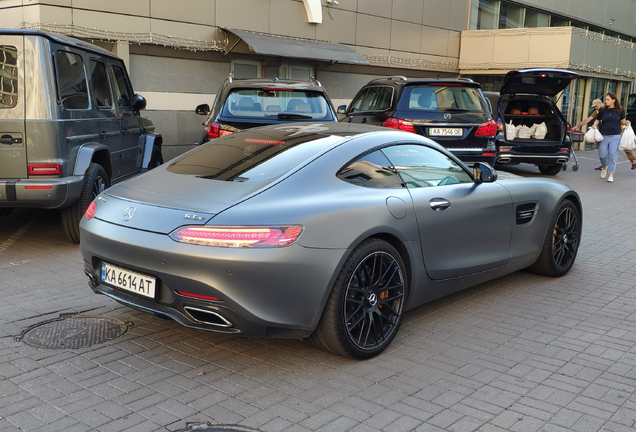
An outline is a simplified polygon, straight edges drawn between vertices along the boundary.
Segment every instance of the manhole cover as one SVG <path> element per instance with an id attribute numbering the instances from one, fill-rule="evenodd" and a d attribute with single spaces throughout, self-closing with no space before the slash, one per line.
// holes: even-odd
<path id="1" fill-rule="evenodd" d="M 127 323 L 114 319 L 99 317 L 75 317 L 73 318 L 63 318 L 41 323 L 28 329 L 22 334 L 21 339 L 28 345 L 40 348 L 59 349 L 76 349 L 90 346 L 114 339 L 124 334 L 132 323 Z"/>

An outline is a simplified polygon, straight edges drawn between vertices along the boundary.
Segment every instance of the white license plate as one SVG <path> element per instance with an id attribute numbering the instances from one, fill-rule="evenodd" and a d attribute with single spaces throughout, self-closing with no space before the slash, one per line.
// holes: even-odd
<path id="1" fill-rule="evenodd" d="M 429 128 L 429 136 L 463 136 L 463 129 L 461 128 Z"/>
<path id="2" fill-rule="evenodd" d="M 155 299 L 155 288 L 156 278 L 127 270 L 106 263 L 102 263 L 101 272 L 101 281 L 109 285 L 147 297 Z"/>

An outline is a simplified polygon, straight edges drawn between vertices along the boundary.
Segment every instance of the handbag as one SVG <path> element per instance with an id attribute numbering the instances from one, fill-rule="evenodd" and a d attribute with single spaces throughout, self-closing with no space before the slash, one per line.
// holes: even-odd
<path id="1" fill-rule="evenodd" d="M 624 130 L 620 140 L 619 146 L 619 150 L 634 150 L 636 147 L 636 136 L 630 124 Z"/>

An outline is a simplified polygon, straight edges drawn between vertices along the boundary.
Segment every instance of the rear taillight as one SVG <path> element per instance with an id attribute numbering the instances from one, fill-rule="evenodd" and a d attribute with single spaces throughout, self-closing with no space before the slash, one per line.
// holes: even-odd
<path id="1" fill-rule="evenodd" d="M 288 245 L 294 243 L 303 232 L 303 227 L 299 226 L 264 226 L 260 227 L 252 226 L 216 226 L 203 225 L 199 226 L 187 226 L 179 228 L 171 233 L 169 237 L 178 242 L 206 246 L 229 247 L 278 247 Z"/>
<path id="2" fill-rule="evenodd" d="M 567 132 L 572 132 L 572 128 L 570 124 L 567 124 Z"/>
<path id="3" fill-rule="evenodd" d="M 568 148 L 560 148 L 559 151 L 562 152 L 570 152 L 570 149 Z"/>
<path id="4" fill-rule="evenodd" d="M 496 137 L 498 127 L 494 120 L 489 121 L 485 122 L 480 125 L 475 132 L 475 137 Z"/>
<path id="5" fill-rule="evenodd" d="M 503 124 L 501 120 L 498 120 L 496 123 L 497 127 L 497 131 L 500 133 L 503 133 L 504 129 L 504 128 Z"/>
<path id="6" fill-rule="evenodd" d="M 27 166 L 28 171 L 28 175 L 58 175 L 62 173 L 61 164 L 34 163 L 29 163 Z"/>
<path id="7" fill-rule="evenodd" d="M 405 131 L 415 133 L 415 129 L 414 125 L 410 122 L 405 120 L 390 117 L 385 120 L 382 124 L 382 126 L 386 127 Z"/>
<path id="8" fill-rule="evenodd" d="M 226 130 L 222 129 L 220 124 L 218 123 L 210 123 L 207 127 L 206 134 L 206 138 L 209 140 L 218 138 L 227 135 L 231 134 L 233 132 Z"/>
<path id="9" fill-rule="evenodd" d="M 89 220 L 95 217 L 96 206 L 94 200 L 89 206 L 86 211 L 84 216 Z"/>

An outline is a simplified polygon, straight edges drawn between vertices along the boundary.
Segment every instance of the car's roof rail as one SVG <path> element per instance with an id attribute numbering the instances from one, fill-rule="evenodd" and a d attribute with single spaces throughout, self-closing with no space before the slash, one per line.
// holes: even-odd
<path id="1" fill-rule="evenodd" d="M 407 81 L 407 78 L 403 76 L 399 76 L 395 75 L 397 76 L 386 76 L 377 78 L 370 81 L 370 83 L 382 80 L 400 80 Z"/>

